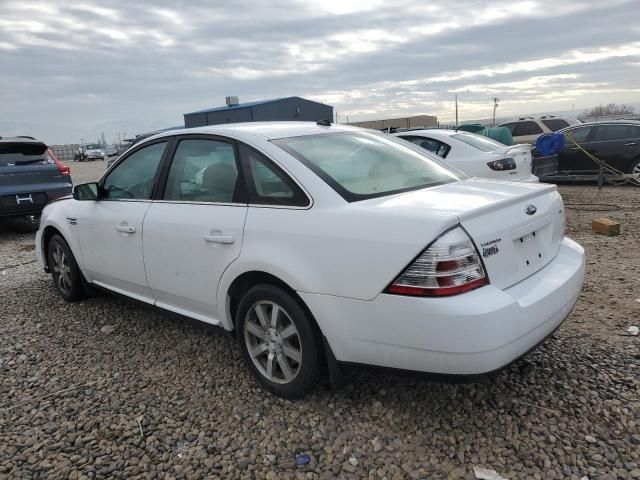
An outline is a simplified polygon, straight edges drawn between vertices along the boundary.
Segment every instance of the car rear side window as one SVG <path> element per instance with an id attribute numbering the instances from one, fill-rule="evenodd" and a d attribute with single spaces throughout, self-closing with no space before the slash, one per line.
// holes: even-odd
<path id="1" fill-rule="evenodd" d="M 236 195 L 238 183 L 238 168 L 233 144 L 223 141 L 203 139 L 184 139 L 178 143 L 168 175 L 164 196 L 164 200 L 221 203 L 232 203 L 237 200 Z"/>
<path id="2" fill-rule="evenodd" d="M 238 147 L 247 181 L 250 200 L 249 203 L 259 205 L 297 206 L 304 207 L 309 205 L 310 201 L 301 189 L 289 176 L 258 151 L 244 144 L 240 143 Z"/>
<path id="3" fill-rule="evenodd" d="M 426 152 L 422 154 L 398 140 L 379 134 L 364 132 L 339 132 L 279 139 L 272 141 L 302 162 L 348 201 L 356 201 L 453 182 L 463 177 L 463 174 L 440 162 Z"/>
<path id="4" fill-rule="evenodd" d="M 632 137 L 631 132 L 629 126 L 625 125 L 598 125 L 597 128 L 595 141 L 607 141 L 620 140 Z"/>
<path id="5" fill-rule="evenodd" d="M 551 132 L 555 132 L 563 128 L 569 127 L 569 123 L 564 120 L 560 119 L 542 119 L 541 121 Z"/>
<path id="6" fill-rule="evenodd" d="M 537 135 L 543 133 L 543 131 L 537 123 L 533 121 L 524 121 L 515 123 L 512 131 L 512 135 L 516 137 L 521 136 Z"/>
<path id="7" fill-rule="evenodd" d="M 413 143 L 445 159 L 450 150 L 450 146 L 440 141 L 436 140 L 432 138 L 420 136 L 400 136 L 400 137 Z"/>
<path id="8" fill-rule="evenodd" d="M 163 141 L 146 146 L 134 152 L 117 164 L 103 182 L 101 198 L 111 200 L 150 199 L 156 174 L 167 143 Z"/>

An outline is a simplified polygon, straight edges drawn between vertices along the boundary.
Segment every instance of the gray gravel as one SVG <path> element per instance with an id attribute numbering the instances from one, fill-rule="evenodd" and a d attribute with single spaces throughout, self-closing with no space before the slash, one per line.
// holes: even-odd
<path id="1" fill-rule="evenodd" d="M 0 228 L 0 478 L 227 478 L 231 479 L 320 478 L 474 478 L 473 466 L 491 468 L 507 478 L 540 479 L 567 478 L 640 478 L 640 399 L 639 390 L 640 338 L 621 336 L 623 325 L 639 322 L 640 274 L 637 256 L 624 262 L 624 270 L 607 255 L 591 256 L 585 293 L 565 326 L 539 350 L 490 381 L 471 385 L 453 385 L 431 382 L 421 376 L 365 371 L 352 385 L 338 392 L 323 388 L 301 401 L 286 401 L 261 392 L 245 368 L 234 339 L 215 330 L 117 297 L 101 296 L 76 304 L 67 304 L 55 294 L 49 277 L 31 263 L 33 235 L 18 235 Z M 613 240 L 591 234 L 584 227 L 581 214 L 569 213 L 570 228 L 589 249 L 639 251 L 640 235 Z M 594 301 L 603 278 L 623 278 L 630 292 Z M 563 188 L 566 197 L 577 201 L 593 187 Z M 296 468 L 295 454 L 308 453 L 310 464 Z M 611 195 L 638 195 L 637 189 Z M 627 221 L 639 228 L 637 214 Z"/>

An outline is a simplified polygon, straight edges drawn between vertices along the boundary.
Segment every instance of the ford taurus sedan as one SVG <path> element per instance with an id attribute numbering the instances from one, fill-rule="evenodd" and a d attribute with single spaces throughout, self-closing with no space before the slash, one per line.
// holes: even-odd
<path id="1" fill-rule="evenodd" d="M 565 211 L 555 186 L 472 179 L 421 148 L 400 139 L 362 129 L 319 123 L 278 122 L 213 126 L 166 132 L 146 139 L 121 156 L 97 183 L 77 185 L 72 197 L 46 206 L 36 240 L 37 258 L 52 275 L 55 288 L 66 301 L 79 301 L 95 286 L 235 332 L 247 365 L 266 389 L 283 397 L 299 397 L 314 387 L 323 369 L 336 376 L 344 364 L 363 364 L 455 375 L 481 374 L 497 370 L 525 354 L 558 328 L 576 303 L 584 276 L 584 250 L 564 235 Z"/>

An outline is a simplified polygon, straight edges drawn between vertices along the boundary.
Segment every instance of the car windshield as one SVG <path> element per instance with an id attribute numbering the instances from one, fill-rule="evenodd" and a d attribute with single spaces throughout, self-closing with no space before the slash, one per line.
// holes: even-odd
<path id="1" fill-rule="evenodd" d="M 361 200 L 448 183 L 467 177 L 464 173 L 442 163 L 426 152 L 421 152 L 413 147 L 385 135 L 363 132 L 342 132 L 280 139 L 272 142 L 305 164 L 348 201 Z"/>
<path id="2" fill-rule="evenodd" d="M 451 135 L 451 137 L 463 142 L 480 150 L 485 152 L 489 152 L 505 146 L 505 145 L 501 143 L 490 138 L 478 135 L 470 134 L 465 134 L 459 133 Z"/>
<path id="3" fill-rule="evenodd" d="M 86 148 L 89 150 L 97 149 L 101 149 L 101 146 L 96 144 L 88 144 Z"/>

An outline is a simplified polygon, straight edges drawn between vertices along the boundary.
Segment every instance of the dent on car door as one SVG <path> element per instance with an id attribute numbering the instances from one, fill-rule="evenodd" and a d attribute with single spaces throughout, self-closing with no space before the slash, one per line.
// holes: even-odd
<path id="1" fill-rule="evenodd" d="M 218 325 L 220 317 L 217 312 L 216 297 L 218 282 L 224 271 L 240 254 L 247 208 L 243 185 L 243 178 L 233 141 L 222 137 L 202 136 L 183 136 L 177 140 L 171 160 L 161 181 L 161 187 L 144 220 L 144 258 L 148 282 L 158 306 Z"/>
<path id="2" fill-rule="evenodd" d="M 153 188 L 158 177 L 159 169 L 168 141 L 164 140 L 141 146 L 124 159 L 101 181 L 99 200 L 83 202 L 82 217 L 77 219 L 80 239 L 86 271 L 89 276 L 89 280 L 97 284 L 147 302 L 153 302 L 147 283 L 142 255 L 142 239 L 143 219 L 150 205 Z"/>

